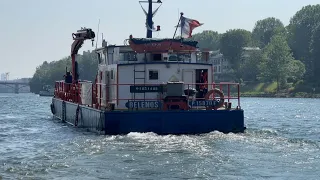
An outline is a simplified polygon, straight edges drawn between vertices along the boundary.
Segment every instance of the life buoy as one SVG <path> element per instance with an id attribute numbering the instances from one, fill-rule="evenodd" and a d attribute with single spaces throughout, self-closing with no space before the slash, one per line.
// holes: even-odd
<path id="1" fill-rule="evenodd" d="M 78 127 L 76 126 L 78 126 L 79 116 L 79 111 L 80 109 L 79 104 L 76 110 L 76 114 L 74 126 Z"/>
<path id="2" fill-rule="evenodd" d="M 209 99 L 212 94 L 218 94 L 220 98 L 220 99 L 215 101 L 217 101 L 217 104 L 214 106 L 207 106 L 206 109 L 209 110 L 215 109 L 216 111 L 219 107 L 220 109 L 224 104 L 224 96 L 223 92 L 219 89 L 216 88 L 207 92 L 204 98 L 207 100 Z"/>
<path id="3" fill-rule="evenodd" d="M 55 114 L 55 109 L 53 103 L 51 103 L 50 106 L 52 114 Z"/>

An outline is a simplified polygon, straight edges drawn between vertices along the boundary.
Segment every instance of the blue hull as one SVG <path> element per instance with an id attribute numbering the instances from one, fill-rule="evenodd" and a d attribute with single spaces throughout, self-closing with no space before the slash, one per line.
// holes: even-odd
<path id="1" fill-rule="evenodd" d="M 54 116 L 72 125 L 76 125 L 80 128 L 84 128 L 90 131 L 96 132 L 108 135 L 112 135 L 127 134 L 131 132 L 152 132 L 163 135 L 168 134 L 197 134 L 208 133 L 214 131 L 219 131 L 225 133 L 233 132 L 234 133 L 244 132 L 245 128 L 244 123 L 244 114 L 243 110 L 212 110 L 208 111 L 204 110 L 180 111 L 103 111 L 80 105 L 79 109 L 77 124 L 76 121 L 76 110 L 78 105 L 74 103 L 66 102 L 53 98 L 52 111 Z"/>
<path id="2" fill-rule="evenodd" d="M 132 132 L 152 132 L 163 135 L 168 134 L 195 134 L 208 133 L 214 131 L 218 131 L 226 133 L 232 132 L 235 133 L 240 132 L 244 132 L 245 128 L 244 123 L 244 115 L 243 110 L 227 110 L 207 111 L 202 110 L 198 111 L 160 111 L 132 112 L 105 112 L 105 134 L 110 135 L 122 134 L 126 134 Z"/>

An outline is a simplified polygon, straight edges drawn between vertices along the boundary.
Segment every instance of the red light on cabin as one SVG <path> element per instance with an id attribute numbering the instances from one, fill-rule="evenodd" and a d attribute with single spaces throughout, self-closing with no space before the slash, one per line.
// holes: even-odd
<path id="1" fill-rule="evenodd" d="M 157 26 L 157 31 L 160 31 L 160 25 Z"/>

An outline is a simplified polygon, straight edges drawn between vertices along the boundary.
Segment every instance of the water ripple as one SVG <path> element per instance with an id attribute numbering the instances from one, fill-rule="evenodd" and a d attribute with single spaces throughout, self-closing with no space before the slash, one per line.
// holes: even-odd
<path id="1" fill-rule="evenodd" d="M 320 116 L 317 109 L 320 104 L 320 100 L 314 99 L 278 99 L 256 98 L 243 98 L 242 106 L 245 110 L 245 120 L 248 128 L 246 133 L 240 134 L 213 132 L 197 136 L 176 135 L 159 136 L 153 133 L 130 133 L 124 136 L 102 136 L 76 129 L 52 119 L 49 106 L 51 99 L 30 94 L 1 94 L 0 102 L 0 179 L 117 179 L 317 179 L 320 175 Z"/>

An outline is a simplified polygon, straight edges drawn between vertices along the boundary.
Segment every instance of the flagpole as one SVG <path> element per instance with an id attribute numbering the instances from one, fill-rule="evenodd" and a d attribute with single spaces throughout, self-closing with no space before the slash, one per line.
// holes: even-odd
<path id="1" fill-rule="evenodd" d="M 174 33 L 173 38 L 173 40 L 175 36 L 180 22 L 181 21 L 181 17 L 182 17 L 184 13 L 182 11 L 180 14 L 180 17 L 176 28 Z"/>
<path id="2" fill-rule="evenodd" d="M 182 11 L 180 14 L 180 17 L 177 24 L 174 34 L 172 39 L 174 40 L 177 30 L 179 26 L 179 24 L 184 13 Z M 172 41 L 170 43 L 169 49 L 171 49 Z M 182 35 L 182 29 L 181 31 L 181 37 Z"/>

